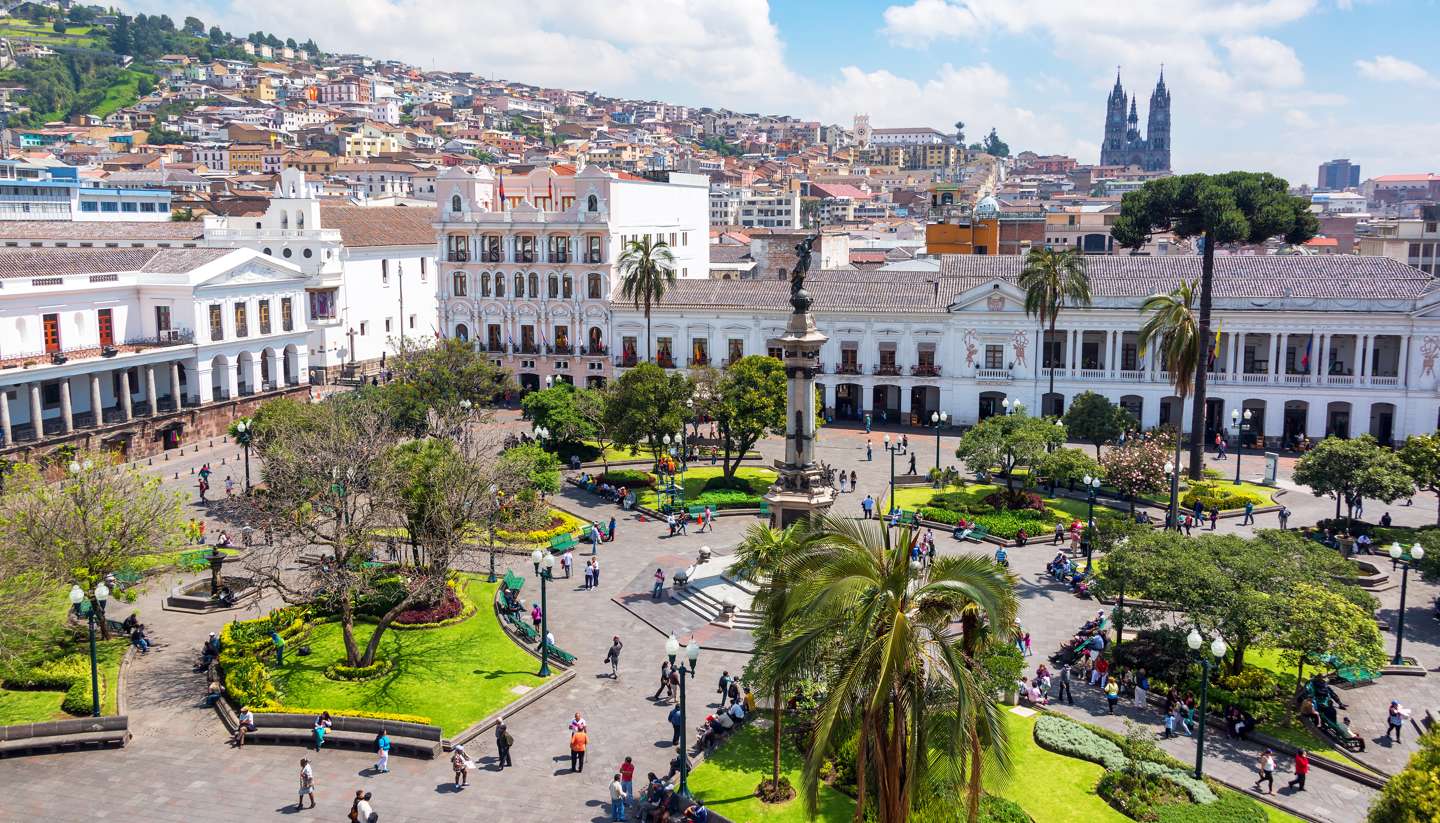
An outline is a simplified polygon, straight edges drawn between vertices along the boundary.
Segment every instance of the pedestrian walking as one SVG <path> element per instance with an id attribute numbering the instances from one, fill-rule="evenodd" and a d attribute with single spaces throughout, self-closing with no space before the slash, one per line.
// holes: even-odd
<path id="1" fill-rule="evenodd" d="M 540 631 L 543 615 L 539 603 L 537 602 L 532 603 L 531 616 L 533 626 L 537 633 Z"/>
<path id="2" fill-rule="evenodd" d="M 587 731 L 587 722 L 579 711 L 576 711 L 568 726 L 570 732 L 579 731 Z"/>
<path id="3" fill-rule="evenodd" d="M 652 590 L 652 599 L 661 599 L 665 583 L 665 575 L 662 568 L 657 567 L 654 576 L 654 584 Z"/>
<path id="4" fill-rule="evenodd" d="M 1113 715 L 1119 698 L 1118 689 L 1118 683 L 1114 680 L 1108 680 L 1105 685 L 1105 696 L 1107 703 L 1107 709 L 1108 713 Z"/>
<path id="5" fill-rule="evenodd" d="M 1278 513 L 1280 528 L 1283 529 L 1288 529 L 1288 520 L 1292 512 L 1286 506 L 1282 505 Z"/>
<path id="6" fill-rule="evenodd" d="M 1218 507 L 1212 506 L 1209 512 L 1209 520 L 1210 530 L 1214 532 L 1217 528 L 1218 522 Z"/>
<path id="7" fill-rule="evenodd" d="M 300 782 L 297 802 L 296 806 L 297 810 L 305 808 L 304 803 L 307 796 L 310 800 L 310 808 L 315 808 L 314 785 L 314 774 L 309 759 L 301 758 L 300 763 Z"/>
<path id="8" fill-rule="evenodd" d="M 718 705 L 723 708 L 725 703 L 725 699 L 728 693 L 732 678 L 728 670 L 723 670 L 718 682 L 718 686 L 717 691 L 720 697 Z"/>
<path id="9" fill-rule="evenodd" d="M 909 465 L 907 474 L 912 475 L 917 474 L 916 457 L 915 453 L 910 453 Z"/>
<path id="10" fill-rule="evenodd" d="M 623 644 L 618 636 L 612 637 L 612 643 L 606 655 L 605 662 L 609 663 L 611 670 L 611 675 L 612 679 L 618 679 L 618 665 Z"/>
<path id="11" fill-rule="evenodd" d="M 875 504 L 872 496 L 868 494 L 862 501 L 861 504 L 864 519 L 871 519 Z"/>
<path id="12" fill-rule="evenodd" d="M 350 820 L 356 823 L 373 823 L 379 819 L 371 804 L 372 793 L 357 789 L 350 814 Z"/>
<path id="13" fill-rule="evenodd" d="M 908 434 L 901 434 L 901 453 L 903 454 L 908 453 Z M 913 470 L 911 473 L 914 474 Z M 913 460 L 912 463 L 913 466 Z"/>
<path id="14" fill-rule="evenodd" d="M 1392 700 L 1388 709 L 1386 737 L 1387 741 L 1393 732 L 1395 742 L 1401 742 L 1401 732 L 1406 718 L 1410 712 L 1401 705 L 1398 701 Z"/>
<path id="15" fill-rule="evenodd" d="M 454 774 L 454 787 L 457 791 L 468 784 L 468 772 L 473 765 L 469 759 L 462 744 L 456 744 L 452 751 L 451 763 Z"/>
<path id="16" fill-rule="evenodd" d="M 1267 748 L 1260 756 L 1257 762 L 1257 770 L 1259 775 L 1254 785 L 1255 790 L 1259 793 L 1260 783 L 1266 783 L 1268 788 L 1267 794 L 1274 795 L 1274 773 L 1276 766 L 1273 750 Z"/>
<path id="17" fill-rule="evenodd" d="M 678 705 L 673 707 L 667 718 L 672 726 L 672 745 L 678 746 L 681 742 L 683 729 L 684 718 Z"/>
<path id="18" fill-rule="evenodd" d="M 570 743 L 571 771 L 577 773 L 583 773 L 585 753 L 588 745 L 588 733 L 582 728 L 571 732 Z"/>
<path id="19" fill-rule="evenodd" d="M 1062 700 L 1068 705 L 1074 705 L 1071 689 L 1071 665 L 1067 663 L 1063 665 L 1058 676 L 1059 686 L 1059 694 L 1057 701 Z"/>
<path id="20" fill-rule="evenodd" d="M 588 591 L 594 587 L 594 566 L 593 559 L 588 561 L 584 571 L 584 575 L 583 588 Z"/>
<path id="21" fill-rule="evenodd" d="M 866 461 L 868 462 L 873 461 L 873 454 L 872 447 L 871 443 L 867 440 L 865 447 Z M 203 490 L 202 492 L 202 500 L 203 498 Z"/>
<path id="22" fill-rule="evenodd" d="M 385 729 L 382 727 L 375 740 L 375 745 L 377 753 L 377 760 L 374 769 L 382 773 L 389 773 L 388 764 L 391 746 L 391 742 Z"/>
<path id="23" fill-rule="evenodd" d="M 1244 505 L 1244 516 L 1241 525 L 1252 525 L 1254 522 L 1254 505 L 1253 501 L 1247 500 Z"/>
<path id="24" fill-rule="evenodd" d="M 611 542 L 615 539 L 616 527 L 617 523 L 616 518 L 612 515 L 609 520 L 606 542 Z"/>
<path id="25" fill-rule="evenodd" d="M 568 579 L 572 576 L 573 554 L 569 549 L 561 556 L 561 563 L 565 578 Z"/>
<path id="26" fill-rule="evenodd" d="M 842 470 L 838 475 L 839 492 L 843 494 L 848 492 L 848 475 Z"/>
<path id="27" fill-rule="evenodd" d="M 497 761 L 497 769 L 502 771 L 505 766 L 513 766 L 510 752 L 514 742 L 513 737 L 509 732 L 503 717 L 498 719 L 495 731 L 498 756 Z"/>
<path id="28" fill-rule="evenodd" d="M 1022 644 L 1024 656 L 1034 656 L 1031 647 L 1031 634 L 1026 630 L 1022 635 Z"/>
<path id="29" fill-rule="evenodd" d="M 867 412 L 864 416 L 865 431 L 868 436 L 872 431 L 872 418 L 871 414 Z M 867 453 L 869 445 L 867 440 Z"/>
<path id="30" fill-rule="evenodd" d="M 1305 750 L 1301 749 L 1296 752 L 1294 759 L 1294 771 L 1295 777 L 1287 784 L 1291 787 L 1299 791 L 1305 791 L 1305 784 L 1310 766 L 1308 754 Z"/>
<path id="31" fill-rule="evenodd" d="M 616 772 L 609 787 L 612 821 L 625 821 L 625 794 L 620 774 Z"/>
<path id="32" fill-rule="evenodd" d="M 666 660 L 662 660 L 659 685 L 656 692 L 651 699 L 658 700 L 661 694 L 666 690 L 669 681 L 670 663 L 667 658 Z"/>

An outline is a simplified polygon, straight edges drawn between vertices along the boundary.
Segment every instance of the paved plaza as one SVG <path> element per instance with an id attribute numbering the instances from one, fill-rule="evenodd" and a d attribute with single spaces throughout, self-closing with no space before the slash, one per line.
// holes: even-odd
<path id="1" fill-rule="evenodd" d="M 201 706 L 204 677 L 192 670 L 196 649 L 205 636 L 227 620 L 254 616 L 255 610 L 200 616 L 160 610 L 158 583 L 136 603 L 159 646 L 129 667 L 125 698 L 135 739 L 125 749 L 0 760 L 0 821 L 228 821 L 294 815 L 298 762 L 303 755 L 314 759 L 319 809 L 298 815 L 341 820 L 356 789 L 374 792 L 374 806 L 384 821 L 461 821 L 608 820 L 606 786 L 623 757 L 633 756 L 639 774 L 664 770 L 671 754 L 667 704 L 652 702 L 666 640 L 653 613 L 621 604 L 658 565 L 668 573 L 708 544 L 719 555 L 731 554 L 753 518 L 721 517 L 713 534 L 665 537 L 662 523 L 620 519 L 617 539 L 600 547 L 600 587 L 586 592 L 577 578 L 551 585 L 549 622 L 559 645 L 578 656 L 577 677 L 508 720 L 515 741 L 513 769 L 495 770 L 493 742 L 486 735 L 468 749 L 481 763 L 467 790 L 454 792 L 447 759 L 392 758 L 390 774 L 373 774 L 369 753 L 334 750 L 316 754 L 294 746 L 229 747 L 214 711 Z M 1098 607 L 1044 580 L 1043 565 L 1054 553 L 1047 541 L 1010 551 L 1011 567 L 1020 580 L 1021 621 L 1033 638 L 1033 668 Z M 1386 774 L 1401 768 L 1414 746 L 1414 728 L 1398 746 L 1383 743 L 1385 706 L 1398 697 L 1421 717 L 1427 707 L 1440 706 L 1440 676 L 1392 678 L 1343 693 L 1358 732 L 1371 741 L 1361 759 Z M 854 517 L 865 494 L 884 495 L 890 469 L 877 432 L 869 435 L 876 459 L 865 461 L 865 431 L 829 426 L 820 435 L 818 458 L 859 475 L 859 488 L 837 502 L 837 513 Z M 1374 790 L 1316 769 L 1305 794 L 1278 794 L 1276 800 L 1315 820 L 1355 821 Z M 1414 577 L 1409 582 L 1406 651 L 1432 670 L 1440 665 L 1440 626 L 1429 616 L 1438 588 Z M 708 628 L 692 693 L 690 725 L 698 723 L 723 669 L 738 675 L 747 660 Z M 227 472 L 241 478 L 234 445 L 218 443 L 154 465 L 173 484 L 194 498 L 192 468 L 208 460 L 217 471 L 211 487 L 222 490 Z M 1214 739 L 1206 772 L 1233 785 L 1248 786 L 1255 749 Z M 577 709 L 587 718 L 592 740 L 585 773 L 569 772 L 567 721 Z M 1294 512 L 1290 525 L 1304 525 L 1333 513 L 1333 503 L 1291 488 L 1283 500 Z M 616 508 L 568 486 L 557 503 L 577 515 L 608 519 Z M 1073 716 L 1119 729 L 1119 719 L 1105 716 L 1098 693 L 1079 688 Z M 1388 508 L 1400 526 L 1434 522 L 1435 499 L 1418 495 L 1414 506 Z M 613 634 L 625 641 L 619 680 L 612 680 L 601 660 Z M 934 435 L 909 431 L 921 472 L 934 462 Z M 1398 584 L 1380 593 L 1380 618 L 1394 625 L 1399 596 Z M 1166 741 L 1165 749 L 1186 761 L 1193 758 L 1193 740 Z M 982 550 L 937 534 L 942 553 Z M 529 577 L 529 558 L 509 557 L 505 566 Z M 784 444 L 773 438 L 760 446 L 768 464 Z M 1247 475 L 1257 474 L 1263 461 L 1249 454 Z M 941 455 L 952 455 L 956 438 L 944 437 Z M 1258 527 L 1276 526 L 1274 514 L 1259 516 Z M 1282 487 L 1286 487 L 1291 460 L 1281 461 Z M 1372 501 L 1366 517 L 1377 520 L 1383 508 Z M 1135 718 L 1159 727 L 1158 713 Z M 1226 519 L 1220 529 L 1250 531 Z M 211 521 L 211 535 L 226 526 Z"/>

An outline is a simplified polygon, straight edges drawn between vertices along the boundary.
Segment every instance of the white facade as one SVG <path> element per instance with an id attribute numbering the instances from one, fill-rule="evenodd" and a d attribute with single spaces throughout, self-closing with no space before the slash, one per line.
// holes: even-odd
<path id="1" fill-rule="evenodd" d="M 1033 413 L 1057 414 L 1081 391 L 1097 391 L 1132 412 L 1144 427 L 1190 424 L 1190 400 L 1183 410 L 1153 352 L 1144 357 L 1136 347 L 1144 294 L 1120 294 L 1149 279 L 1157 291 L 1198 269 L 1199 258 L 1092 258 L 1093 308 L 1066 310 L 1048 346 L 1050 361 L 1039 361 L 1037 320 L 1023 312 L 1024 296 L 1013 284 L 1022 258 L 945 257 L 940 272 L 815 272 L 806 288 L 816 297 L 816 325 L 829 339 L 821 353 L 826 411 L 835 417 L 922 421 L 942 408 L 960 426 L 1003 411 L 1002 400 L 1020 401 Z M 1440 416 L 1440 297 L 1424 274 L 1384 258 L 1275 256 L 1219 260 L 1213 327 L 1221 330 L 1221 345 L 1207 392 L 1207 436 L 1230 425 L 1231 410 L 1251 411 L 1253 421 L 1241 440 L 1276 447 L 1306 436 L 1373 434 L 1384 443 L 1435 430 Z M 765 353 L 786 322 L 786 282 L 756 280 L 682 284 L 651 312 L 655 351 L 669 351 L 677 368 Z M 645 347 L 645 318 L 626 303 L 613 305 L 613 340 Z M 1048 398 L 1048 363 L 1055 365 L 1055 394 Z"/>
<path id="2" fill-rule="evenodd" d="M 737 226 L 796 229 L 801 226 L 800 196 L 798 191 L 757 190 L 748 188 L 738 188 L 725 185 L 717 185 L 710 188 L 709 199 L 709 217 L 711 226 Z"/>
<path id="3" fill-rule="evenodd" d="M 646 236 L 666 242 L 672 251 L 677 278 L 692 280 L 709 278 L 708 223 L 706 217 L 707 178 L 673 173 L 665 184 L 591 166 L 577 173 L 569 167 L 543 168 L 498 180 L 488 167 L 447 169 L 436 180 L 442 334 L 472 341 L 514 371 L 523 387 L 538 388 L 543 380 L 561 379 L 583 385 L 605 381 L 610 373 L 609 302 L 618 289 L 617 261 L 628 242 Z"/>
<path id="4" fill-rule="evenodd" d="M 44 435 L 70 434 L 81 428 L 128 422 L 135 418 L 305 382 L 307 363 L 303 276 L 297 268 L 247 250 L 199 249 L 5 249 L 0 254 L 9 266 L 25 267 L 40 276 L 6 276 L 0 298 L 0 431 L 4 446 L 40 438 L 35 421 L 44 420 Z"/>

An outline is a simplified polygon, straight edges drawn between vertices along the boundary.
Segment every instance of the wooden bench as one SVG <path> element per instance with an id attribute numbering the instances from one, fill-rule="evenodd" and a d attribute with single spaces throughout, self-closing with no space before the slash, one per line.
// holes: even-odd
<path id="1" fill-rule="evenodd" d="M 549 550 L 552 554 L 561 553 L 574 548 L 578 542 L 574 533 L 567 533 L 550 538 L 549 544 Z"/>
<path id="2" fill-rule="evenodd" d="M 1341 724 L 1321 714 L 1320 718 L 1322 730 L 1344 748 L 1354 752 L 1363 752 L 1365 748 L 1365 743 L 1362 737 L 1352 734 L 1347 737 Z"/>
<path id="3" fill-rule="evenodd" d="M 338 715 L 332 715 L 332 726 L 325 735 L 325 747 L 348 748 L 371 752 L 375 751 L 375 738 L 383 728 L 390 739 L 392 754 L 428 759 L 436 757 L 441 748 L 441 730 L 439 726 Z M 315 715 L 306 714 L 258 712 L 254 714 L 256 730 L 246 734 L 246 743 L 258 742 L 313 746 Z M 227 712 L 221 711 L 222 715 L 233 732 L 234 721 L 226 716 Z"/>
<path id="4" fill-rule="evenodd" d="M 45 752 L 56 752 L 117 744 L 123 748 L 131 737 L 128 728 L 128 716 L 121 715 L 96 718 L 80 718 L 0 727 L 0 758 L 11 756 Z"/>

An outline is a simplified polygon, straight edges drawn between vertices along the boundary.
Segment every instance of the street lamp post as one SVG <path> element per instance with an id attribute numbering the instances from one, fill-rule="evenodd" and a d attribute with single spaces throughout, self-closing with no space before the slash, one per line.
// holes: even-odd
<path id="1" fill-rule="evenodd" d="M 943 411 L 936 411 L 931 414 L 930 418 L 931 422 L 935 428 L 936 436 L 936 458 L 935 463 L 937 470 L 941 468 L 941 428 L 948 423 L 949 417 L 948 413 Z"/>
<path id="2" fill-rule="evenodd" d="M 236 441 L 242 446 L 244 455 L 245 490 L 248 495 L 251 490 L 250 461 L 250 453 L 253 434 L 253 422 L 247 419 L 241 419 L 236 424 Z"/>
<path id="3" fill-rule="evenodd" d="M 1200 652 L 1203 639 L 1197 630 L 1193 628 L 1187 637 L 1187 644 L 1191 650 L 1199 655 L 1202 666 L 1202 689 L 1199 719 L 1197 725 L 1197 739 L 1196 762 L 1194 777 L 1198 780 L 1202 779 L 1204 738 L 1207 723 L 1208 685 L 1212 664 L 1211 658 Z M 1209 646 L 1209 652 L 1217 662 L 1224 657 L 1227 647 L 1223 639 L 1217 635 Z"/>
<path id="4" fill-rule="evenodd" d="M 541 667 L 538 673 L 540 677 L 548 677 L 551 673 L 548 663 L 549 653 L 548 634 L 548 619 L 547 582 L 551 579 L 553 566 L 555 561 L 553 555 L 542 549 L 535 549 L 532 553 L 532 557 L 541 586 L 541 618 L 542 622 L 540 642 L 541 652 Z"/>
<path id="5" fill-rule="evenodd" d="M 895 457 L 901 448 L 898 439 L 892 444 L 891 437 L 887 434 L 883 436 L 883 445 L 885 449 L 890 455 L 890 471 L 889 494 L 888 500 L 889 504 L 887 514 L 894 511 L 896 507 L 895 502 Z"/>
<path id="6" fill-rule="evenodd" d="M 1004 410 L 1004 414 L 1008 416 L 1011 412 L 1011 402 L 1009 397 L 1002 399 L 1002 406 Z"/>
<path id="7" fill-rule="evenodd" d="M 681 648 L 679 640 L 672 632 L 666 642 L 665 650 L 673 669 L 679 672 L 681 722 L 679 751 L 680 765 L 680 780 L 679 791 L 682 797 L 689 799 L 688 782 L 688 749 L 685 736 L 688 726 L 686 692 L 686 680 L 695 676 L 696 666 L 701 649 L 698 643 L 692 638 L 684 648 L 689 667 L 683 660 L 677 667 L 676 660 Z"/>
<path id="8" fill-rule="evenodd" d="M 69 593 L 69 598 L 77 615 L 83 614 L 87 618 L 88 624 L 90 658 L 92 679 L 92 716 L 99 717 L 101 713 L 98 685 L 98 667 L 96 643 L 96 620 L 103 619 L 105 605 L 110 592 L 107 586 L 101 581 L 94 590 L 95 603 L 93 607 L 86 601 L 85 594 L 78 584 L 73 586 Z"/>
<path id="9" fill-rule="evenodd" d="M 1094 538 L 1094 507 L 1097 495 L 1102 483 L 1101 478 L 1085 475 L 1082 480 L 1087 493 L 1088 506 L 1087 525 L 1085 541 L 1086 570 L 1090 570 Z"/>
<path id="10" fill-rule="evenodd" d="M 1241 451 L 1243 432 L 1248 425 L 1252 417 L 1252 411 L 1247 409 L 1242 413 L 1236 409 L 1232 409 L 1231 416 L 1233 429 L 1235 433 L 1235 442 L 1234 451 L 1236 462 L 1234 485 L 1241 485 Z"/>
<path id="11" fill-rule="evenodd" d="M 1402 584 L 1396 631 L 1396 643 L 1394 655 L 1392 661 L 1392 665 L 1403 665 L 1402 650 L 1405 621 L 1405 604 L 1407 592 L 1408 573 L 1413 563 L 1420 561 L 1425 556 L 1425 551 L 1422 545 L 1416 541 L 1407 554 L 1397 541 L 1390 546 L 1389 553 L 1393 561 L 1400 565 L 1402 569 Z"/>
<path id="12" fill-rule="evenodd" d="M 492 583 L 497 582 L 496 565 L 495 528 L 500 506 L 499 501 L 501 496 L 497 486 L 493 483 L 488 486 L 487 492 L 491 499 L 489 538 L 489 571 L 487 582 Z"/>
<path id="13" fill-rule="evenodd" d="M 1179 532 L 1178 509 L 1179 488 L 1177 467 L 1173 461 L 1167 461 L 1164 466 L 1165 471 L 1170 479 L 1170 497 L 1167 529 L 1173 529 Z"/>

